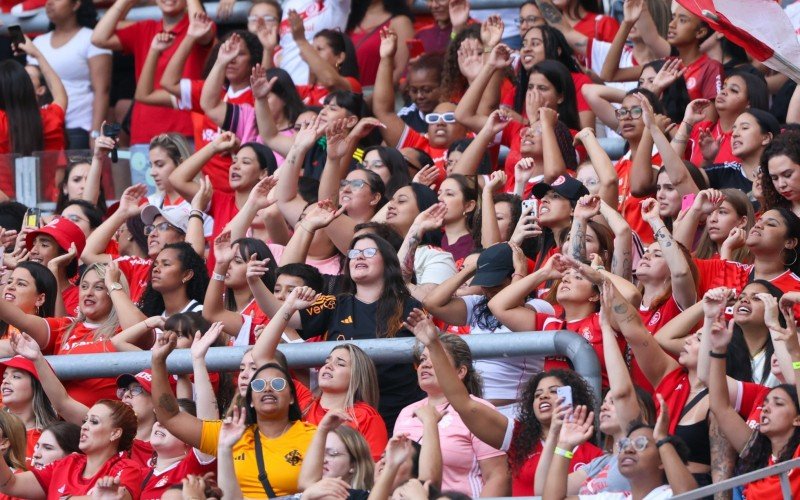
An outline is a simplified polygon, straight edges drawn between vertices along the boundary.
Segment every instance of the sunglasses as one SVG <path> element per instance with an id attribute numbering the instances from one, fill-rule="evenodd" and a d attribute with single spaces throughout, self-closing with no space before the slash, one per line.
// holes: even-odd
<path id="1" fill-rule="evenodd" d="M 639 436 L 633 439 L 631 439 L 626 437 L 619 440 L 618 444 L 620 452 L 621 452 L 632 446 L 635 451 L 640 452 L 644 451 L 647 447 L 649 441 L 646 436 Z"/>
<path id="2" fill-rule="evenodd" d="M 287 380 L 284 378 L 274 378 L 268 381 L 264 379 L 255 379 L 250 382 L 250 386 L 253 392 L 260 393 L 264 392 L 269 384 L 272 390 L 276 392 L 280 392 L 287 388 Z"/>
<path id="3" fill-rule="evenodd" d="M 163 222 L 156 225 L 151 224 L 144 227 L 144 233 L 147 237 L 153 232 L 157 230 L 161 232 L 165 231 L 169 229 L 173 229 L 182 233 L 184 233 L 180 229 L 173 225 L 168 222 Z"/>
<path id="4" fill-rule="evenodd" d="M 457 122 L 456 120 L 454 112 L 447 112 L 445 113 L 430 113 L 425 116 L 425 122 L 428 124 L 436 124 L 442 121 L 449 124 Z"/>
<path id="5" fill-rule="evenodd" d="M 352 260 L 358 258 L 362 253 L 365 258 L 371 258 L 376 255 L 378 250 L 374 247 L 370 247 L 362 250 L 360 249 L 350 249 L 348 252 L 348 258 Z"/>
<path id="6" fill-rule="evenodd" d="M 117 398 L 121 400 L 124 399 L 125 393 L 129 393 L 132 398 L 140 395 L 145 392 L 142 386 L 136 386 L 132 388 L 117 388 L 116 392 Z"/>
<path id="7" fill-rule="evenodd" d="M 360 179 L 356 179 L 352 180 L 342 179 L 339 184 L 340 189 L 348 188 L 346 187 L 350 186 L 354 190 L 360 190 L 368 183 L 364 180 Z"/>
<path id="8" fill-rule="evenodd" d="M 619 108 L 615 110 L 615 115 L 617 119 L 622 119 L 629 116 L 634 119 L 641 117 L 642 113 L 642 106 L 634 106 L 630 108 Z"/>

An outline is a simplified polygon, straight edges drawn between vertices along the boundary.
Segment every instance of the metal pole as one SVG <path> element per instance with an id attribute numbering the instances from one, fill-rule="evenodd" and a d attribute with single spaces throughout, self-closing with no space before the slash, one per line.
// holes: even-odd
<path id="1" fill-rule="evenodd" d="M 791 486 L 789 481 L 787 472 L 782 472 L 779 476 L 781 487 L 782 495 L 784 500 L 792 500 L 792 495 Z"/>
<path id="2" fill-rule="evenodd" d="M 584 377 L 592 388 L 597 401 L 601 401 L 601 381 L 599 361 L 595 352 L 583 337 L 573 332 L 562 330 L 543 332 L 522 332 L 502 334 L 468 335 L 463 337 L 470 347 L 475 359 L 512 357 L 526 355 L 560 355 L 570 359 L 577 373 Z M 135 352 L 50 356 L 46 357 L 61 380 L 95 377 L 108 377 L 126 373 L 135 373 L 150 366 L 152 354 L 148 351 Z M 403 362 L 412 362 L 415 342 L 414 338 L 361 340 L 349 342 L 362 348 L 376 364 Z M 334 346 L 344 342 L 320 342 L 297 344 L 283 344 L 278 347 L 286 356 L 290 367 L 303 367 L 320 366 L 324 361 Z M 237 371 L 246 347 L 217 347 L 210 349 L 206 359 L 210 371 Z M 193 368 L 189 349 L 181 349 L 172 353 L 168 359 L 168 368 L 171 373 L 191 373 Z"/>

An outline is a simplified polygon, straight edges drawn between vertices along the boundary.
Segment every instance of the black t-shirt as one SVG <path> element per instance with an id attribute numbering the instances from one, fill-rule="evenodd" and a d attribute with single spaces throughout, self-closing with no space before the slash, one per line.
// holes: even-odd
<path id="1" fill-rule="evenodd" d="M 715 189 L 721 189 L 730 188 L 739 189 L 745 193 L 752 191 L 752 181 L 745 176 L 741 163 L 737 162 L 727 162 L 714 164 L 704 169 L 709 179 L 709 187 Z"/>
<path id="2" fill-rule="evenodd" d="M 311 307 L 299 311 L 302 324 L 302 335 L 304 339 L 322 336 L 324 340 L 343 341 L 377 338 L 377 312 L 379 300 L 370 304 L 362 302 L 350 294 L 334 295 L 321 295 Z M 402 409 L 412 403 L 421 400 L 425 395 L 417 385 L 417 376 L 412 364 L 376 364 L 380 394 L 379 411 L 386 422 L 387 428 L 391 434 L 396 419 Z M 421 308 L 421 303 L 409 296 L 404 303 L 402 318 L 406 318 L 413 308 Z M 395 333 L 395 337 L 413 337 L 413 333 L 404 328 Z"/>
<path id="3" fill-rule="evenodd" d="M 428 132 L 428 125 L 425 121 L 423 115 L 415 104 L 413 103 L 401 109 L 397 114 L 404 122 L 408 126 L 419 133 L 424 134 Z"/>

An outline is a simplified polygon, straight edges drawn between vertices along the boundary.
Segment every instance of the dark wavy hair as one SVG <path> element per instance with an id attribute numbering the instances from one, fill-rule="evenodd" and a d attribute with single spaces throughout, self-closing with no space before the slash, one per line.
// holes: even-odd
<path id="1" fill-rule="evenodd" d="M 458 63 L 458 51 L 464 40 L 470 38 L 475 39 L 480 41 L 480 29 L 481 25 L 476 23 L 468 26 L 456 35 L 447 46 L 442 74 L 442 86 L 441 102 L 446 102 L 460 97 L 466 90 L 468 86 L 468 82 L 461 72 Z"/>
<path id="2" fill-rule="evenodd" d="M 37 316 L 44 318 L 55 316 L 55 306 L 58 286 L 56 279 L 52 272 L 45 266 L 39 263 L 27 261 L 22 261 L 17 264 L 17 268 L 25 269 L 30 273 L 33 279 L 33 283 L 37 294 L 44 294 L 44 301 L 36 313 Z M 0 321 L 0 337 L 7 337 L 9 324 L 4 321 Z"/>
<path id="3" fill-rule="evenodd" d="M 508 454 L 509 461 L 515 476 L 519 473 L 522 466 L 544 437 L 542 424 L 538 420 L 534 412 L 535 394 L 541 381 L 548 377 L 557 378 L 563 385 L 572 387 L 573 405 L 586 405 L 590 411 L 594 411 L 596 407 L 596 402 L 591 389 L 587 383 L 582 377 L 572 370 L 555 369 L 540 372 L 530 379 L 520 397 L 520 406 L 513 437 L 514 443 Z"/>
<path id="4" fill-rule="evenodd" d="M 290 404 L 288 414 L 288 421 L 294 422 L 302 419 L 302 415 L 295 386 L 292 378 L 288 370 L 281 364 L 271 362 L 260 366 L 252 376 L 251 381 L 256 379 L 259 373 L 267 369 L 273 369 L 281 372 L 287 383 L 287 387 L 291 394 L 293 400 Z M 245 396 L 245 403 L 244 407 L 247 412 L 247 416 L 246 421 L 248 425 L 257 424 L 257 412 L 252 404 L 253 398 L 252 386 L 248 384 L 247 390 Z"/>
<path id="5" fill-rule="evenodd" d="M 324 98 L 323 103 L 326 105 L 335 99 L 337 105 L 343 108 L 351 114 L 360 119 L 368 114 L 368 111 L 362 94 L 355 93 L 351 91 L 343 90 L 338 90 L 331 92 Z"/>
<path id="6" fill-rule="evenodd" d="M 83 214 L 86 218 L 92 230 L 97 229 L 102 224 L 104 216 L 104 212 L 97 206 L 88 201 L 81 199 L 73 199 L 67 201 L 62 209 L 62 211 L 68 207 L 74 205 L 78 206 Z"/>
<path id="7" fill-rule="evenodd" d="M 322 276 L 318 269 L 313 266 L 303 263 L 292 263 L 281 266 L 276 269 L 276 278 L 284 274 L 290 276 L 298 277 L 303 281 L 304 285 L 316 290 L 321 290 L 324 285 L 323 277 Z"/>
<path id="8" fill-rule="evenodd" d="M 352 5 L 346 26 L 346 31 L 349 33 L 356 29 L 364 18 L 370 3 L 367 1 L 355 1 Z M 394 0 L 382 0 L 383 8 L 390 14 L 391 18 L 399 16 L 406 16 L 413 21 L 413 14 L 407 2 Z"/>
<path id="9" fill-rule="evenodd" d="M 29 156 L 35 151 L 42 151 L 44 147 L 43 127 L 39 106 L 30 77 L 21 64 L 12 58 L 0 62 L 0 109 L 6 113 L 8 124 L 8 136 L 11 149 L 10 153 Z"/>
<path id="10" fill-rule="evenodd" d="M 578 113 L 575 87 L 570 72 L 563 64 L 558 61 L 550 60 L 544 60 L 534 65 L 529 72 L 531 74 L 542 74 L 554 87 L 557 93 L 561 96 L 562 100 L 557 109 L 559 116 L 559 120 L 572 130 L 580 130 L 580 123 Z M 525 81 L 525 88 L 527 92 L 528 82 Z"/>
<path id="11" fill-rule="evenodd" d="M 79 8 L 74 12 L 78 26 L 93 29 L 97 23 L 98 18 L 97 11 L 92 1 L 88 0 L 72 0 L 72 4 L 79 3 Z M 55 25 L 50 21 L 47 30 L 52 32 L 55 28 Z"/>
<path id="12" fill-rule="evenodd" d="M 274 290 L 276 278 L 276 260 L 265 242 L 254 238 L 241 238 L 232 242 L 231 246 L 238 245 L 238 252 L 239 256 L 245 263 L 249 261 L 251 255 L 255 255 L 258 260 L 270 259 L 268 270 L 261 278 L 268 290 Z M 225 297 L 225 307 L 230 311 L 237 311 L 237 306 L 232 288 L 226 288 Z"/>
<path id="13" fill-rule="evenodd" d="M 604 13 L 598 0 L 577 0 L 571 8 L 568 13 L 571 17 L 578 18 L 579 16 L 579 8 L 581 7 L 590 13 L 600 14 Z"/>
<path id="14" fill-rule="evenodd" d="M 202 74 L 204 79 L 208 76 L 217 59 L 220 48 L 234 33 L 239 35 L 242 41 L 247 48 L 250 57 L 249 66 L 252 68 L 257 64 L 262 62 L 263 56 L 263 48 L 257 36 L 246 30 L 234 30 L 226 33 L 220 39 L 212 48 L 206 61 Z M 229 83 L 226 78 L 226 85 Z"/>
<path id="15" fill-rule="evenodd" d="M 462 174 L 453 173 L 447 176 L 447 178 L 456 181 L 465 203 L 473 200 L 476 203 L 475 208 L 471 213 L 469 212 L 465 214 L 467 225 L 470 230 L 473 226 L 473 220 L 478 207 L 479 197 L 480 196 L 478 190 L 475 185 L 475 181 Z"/>
<path id="16" fill-rule="evenodd" d="M 364 158 L 370 151 L 376 151 L 382 161 L 390 173 L 390 180 L 385 186 L 385 198 L 391 198 L 397 190 L 411 183 L 412 178 L 409 174 L 407 164 L 402 154 L 396 148 L 384 146 L 373 146 L 364 150 Z"/>
<path id="17" fill-rule="evenodd" d="M 176 250 L 182 271 L 193 271 L 192 279 L 185 283 L 186 293 L 189 300 L 194 300 L 202 304 L 204 300 L 205 294 L 209 279 L 206 265 L 203 259 L 197 254 L 189 243 L 179 242 L 165 245 L 160 253 L 169 249 Z M 163 314 L 165 308 L 164 301 L 161 293 L 153 289 L 151 281 L 145 290 L 140 301 L 140 308 L 147 317 Z"/>
<path id="18" fill-rule="evenodd" d="M 268 81 L 273 78 L 277 78 L 275 85 L 272 88 L 271 92 L 283 102 L 284 106 L 284 114 L 287 120 L 292 124 L 296 122 L 299 115 L 306 111 L 306 107 L 303 103 L 299 95 L 296 87 L 290 75 L 285 70 L 278 68 L 269 68 L 266 73 L 266 77 Z"/>
<path id="19" fill-rule="evenodd" d="M 483 383 L 481 375 L 474 369 L 473 359 L 469 345 L 463 339 L 460 335 L 448 334 L 440 334 L 439 339 L 450 358 L 451 358 L 456 370 L 465 367 L 467 371 L 462 382 L 466 387 L 469 394 L 479 398 L 482 397 L 482 389 Z M 415 362 L 419 363 L 425 347 L 418 342 L 415 346 Z"/>
<path id="20" fill-rule="evenodd" d="M 80 453 L 79 443 L 81 430 L 79 426 L 69 422 L 56 420 L 52 422 L 43 429 L 43 432 L 48 431 L 52 433 L 61 449 L 68 455 L 72 453 Z"/>
<path id="21" fill-rule="evenodd" d="M 752 445 L 743 453 L 747 453 L 740 460 L 736 473 L 739 474 L 753 471 L 767 466 L 772 454 L 772 445 L 770 439 L 759 431 Z M 785 447 L 782 449 L 777 457 L 776 463 L 786 461 L 792 459 L 795 451 L 800 444 L 800 427 L 795 426 L 791 436 Z M 800 414 L 800 404 L 796 387 L 790 384 L 781 384 L 771 389 L 770 394 L 777 390 L 782 390 L 788 394 L 796 412 Z"/>
<path id="22" fill-rule="evenodd" d="M 663 105 L 664 113 L 675 123 L 680 123 L 683 119 L 686 108 L 691 101 L 685 81 L 681 75 L 672 85 L 663 90 L 660 101 Z M 656 59 L 643 65 L 642 70 L 649 67 L 657 72 L 661 70 L 666 63 L 667 59 Z"/>
<path id="23" fill-rule="evenodd" d="M 733 327 L 733 334 L 727 354 L 727 361 L 726 366 L 728 376 L 744 382 L 755 382 L 764 385 L 771 372 L 771 358 L 774 351 L 774 347 L 771 335 L 767 333 L 764 346 L 766 363 L 764 363 L 761 373 L 753 373 L 751 359 L 749 353 L 750 351 L 744 337 L 744 333 L 741 327 L 734 322 Z M 759 279 L 751 282 L 746 285 L 757 284 L 766 288 L 768 293 L 779 301 L 784 292 L 768 281 Z M 783 314 L 779 311 L 778 315 L 780 326 L 786 327 L 786 322 Z"/>
<path id="24" fill-rule="evenodd" d="M 125 220 L 126 227 L 130 233 L 133 240 L 136 245 L 146 257 L 148 254 L 148 250 L 147 237 L 144 233 L 145 224 L 144 223 L 139 215 L 135 215 Z"/>
<path id="25" fill-rule="evenodd" d="M 397 331 L 402 329 L 404 309 L 406 301 L 411 297 L 402 276 L 396 250 L 384 239 L 374 234 L 365 234 L 354 237 L 349 248 L 353 249 L 357 242 L 366 239 L 373 241 L 384 262 L 383 279 L 383 291 L 377 307 L 376 322 L 377 328 L 375 337 L 382 338 L 394 337 Z M 357 286 L 350 276 L 349 257 L 345 267 L 344 294 L 356 295 Z"/>
<path id="26" fill-rule="evenodd" d="M 337 56 L 344 53 L 345 58 L 338 70 L 341 76 L 359 79 L 359 71 L 355 48 L 349 36 L 337 30 L 329 29 L 324 29 L 314 34 L 314 38 L 324 38 L 335 55 Z"/>
<path id="27" fill-rule="evenodd" d="M 791 203 L 779 193 L 775 187 L 770 175 L 768 168 L 768 162 L 773 158 L 779 156 L 786 156 L 795 164 L 800 165 L 800 131 L 792 131 L 782 132 L 772 140 L 763 151 L 760 162 L 761 176 L 761 182 L 764 199 L 764 205 L 761 212 L 778 207 L 791 208 Z"/>
<path id="28" fill-rule="evenodd" d="M 508 239 L 516 226 L 522 213 L 521 198 L 515 194 L 507 193 L 500 193 L 493 196 L 495 206 L 500 203 L 508 203 L 511 208 L 511 219 L 509 223 L 509 234 L 500 236 L 502 238 Z M 476 210 L 472 232 L 473 240 L 475 243 L 476 248 L 482 248 L 482 215 L 483 207 L 480 207 Z"/>
<path id="29" fill-rule="evenodd" d="M 69 200 L 65 191 L 71 172 L 76 166 L 86 164 L 91 165 L 91 158 L 81 157 L 76 158 L 70 158 L 66 166 L 63 178 L 59 184 L 58 189 L 58 195 L 55 208 L 53 213 L 60 214 L 67 205 Z M 103 214 L 107 210 L 106 199 L 103 182 L 101 180 L 99 188 L 99 194 L 96 206 Z"/>

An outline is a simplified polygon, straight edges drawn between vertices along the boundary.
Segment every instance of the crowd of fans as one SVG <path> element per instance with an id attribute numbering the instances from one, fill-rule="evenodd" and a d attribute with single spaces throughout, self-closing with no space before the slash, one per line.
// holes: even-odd
<path id="1" fill-rule="evenodd" d="M 0 296 L 0 396 L 0 498 L 168 499 L 173 498 L 426 499 L 540 495 L 546 500 L 573 498 L 659 500 L 800 456 L 800 345 L 796 323 L 800 303 L 800 92 L 787 76 L 767 69 L 681 4 L 664 0 L 617 0 L 607 15 L 596 0 L 536 0 L 500 14 L 471 11 L 468 0 L 428 0 L 429 13 L 413 16 L 409 3 L 398 0 L 254 0 L 244 27 L 215 23 L 229 16 L 236 0 L 221 0 L 215 22 L 198 0 L 156 0 L 161 20 L 126 21 L 135 0 L 115 0 L 100 18 L 90 0 L 28 0 L 9 10 L 44 8 L 50 31 L 10 42 L 14 56 L 0 62 L 0 240 L 3 273 Z M 600 360 L 603 400 L 559 354 L 475 360 L 462 336 L 535 331 L 571 330 L 587 340 Z M 151 368 L 117 377 L 61 381 L 44 356 L 150 350 Z M 42 214 L 15 201 L 11 159 L 42 151 L 59 156 L 52 214 Z M 416 336 L 415 363 L 376 364 L 353 340 Z M 321 368 L 290 369 L 278 345 L 337 340 Z M 208 371 L 205 358 L 211 347 L 248 346 L 237 373 Z M 119 147 L 131 150 L 131 172 L 148 176 L 115 194 L 111 168 Z M 771 476 L 735 489 L 735 499 L 780 498 L 780 480 Z M 177 348 L 191 352 L 193 374 L 170 374 L 166 358 Z M 788 475 L 793 497 L 800 498 L 800 472 Z M 75 149 L 94 152 L 80 159 L 66 153 Z"/>

